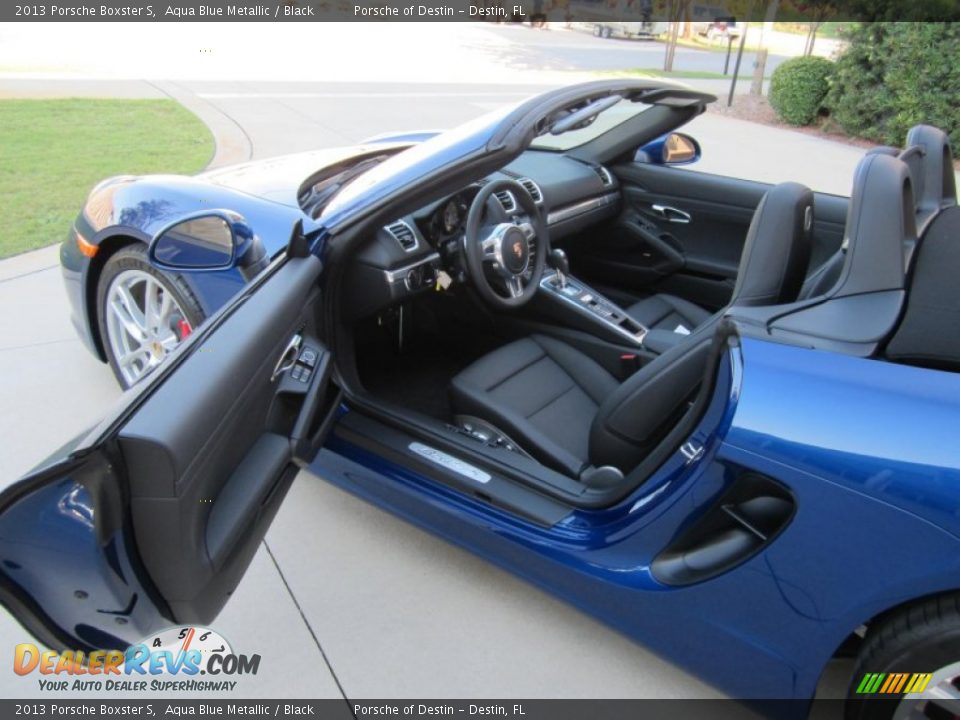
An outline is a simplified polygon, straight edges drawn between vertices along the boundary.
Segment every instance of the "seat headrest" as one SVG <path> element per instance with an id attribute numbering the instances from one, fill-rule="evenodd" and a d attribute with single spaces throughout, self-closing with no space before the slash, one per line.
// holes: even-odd
<path id="1" fill-rule="evenodd" d="M 747 235 L 731 304 L 742 306 L 778 305 L 794 301 L 798 295 L 804 280 L 812 248 L 813 212 L 813 192 L 808 188 L 793 181 L 774 186 L 766 193 L 755 210 Z"/>
<path id="2" fill-rule="evenodd" d="M 897 157 L 901 151 L 891 146 L 878 146 L 868 150 L 866 154 L 881 154 L 890 156 Z"/>
<path id="3" fill-rule="evenodd" d="M 927 125 L 916 125 L 907 133 L 906 148 L 899 157 L 909 165 L 914 184 L 914 191 L 918 212 L 924 221 L 942 209 L 957 205 L 957 188 L 949 137 L 940 129 Z"/>
<path id="4" fill-rule="evenodd" d="M 874 153 L 863 157 L 856 169 L 843 242 L 846 253 L 843 269 L 836 285 L 826 294 L 836 297 L 888 290 L 902 289 L 904 285 L 904 248 L 915 243 L 917 233 L 913 194 L 909 170 L 902 160 L 884 154 Z"/>

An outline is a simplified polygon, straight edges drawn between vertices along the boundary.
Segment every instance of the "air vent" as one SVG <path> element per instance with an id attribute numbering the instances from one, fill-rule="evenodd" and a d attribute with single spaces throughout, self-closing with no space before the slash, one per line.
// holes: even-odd
<path id="1" fill-rule="evenodd" d="M 513 193 L 505 190 L 494 193 L 495 196 L 500 203 L 504 211 L 509 214 L 517 211 L 517 203 Z"/>
<path id="2" fill-rule="evenodd" d="M 530 178 L 520 178 L 518 181 L 527 191 L 534 200 L 536 204 L 541 204 L 543 201 L 543 196 L 540 187 Z"/>
<path id="3" fill-rule="evenodd" d="M 593 165 L 592 167 L 599 177 L 600 177 L 601 181 L 604 186 L 609 186 L 613 184 L 613 178 L 610 172 L 606 168 L 601 165 Z"/>
<path id="4" fill-rule="evenodd" d="M 411 252 L 417 249 L 418 245 L 417 237 L 411 227 L 404 221 L 398 221 L 385 227 L 386 231 L 394 237 L 405 252 Z"/>

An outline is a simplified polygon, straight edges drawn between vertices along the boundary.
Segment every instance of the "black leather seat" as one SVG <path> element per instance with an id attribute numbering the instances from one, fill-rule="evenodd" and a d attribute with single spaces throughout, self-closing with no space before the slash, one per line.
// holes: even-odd
<path id="1" fill-rule="evenodd" d="M 699 325 L 688 337 L 635 372 L 622 383 L 585 354 L 563 342 L 539 335 L 509 343 L 475 362 L 451 380 L 453 406 L 459 414 L 479 417 L 495 426 L 541 462 L 577 478 L 591 467 L 612 466 L 626 472 L 642 460 L 661 440 L 685 411 L 703 375 L 716 322 L 722 317 L 723 310 Z M 758 206 L 748 232 L 732 303 L 748 306 L 773 305 L 795 300 L 803 281 L 811 248 L 813 196 L 810 190 L 793 182 L 772 187 Z"/>
<path id="2" fill-rule="evenodd" d="M 953 171 L 953 159 L 948 136 L 942 131 L 929 125 L 916 125 L 908 132 L 905 147 L 902 151 L 886 146 L 871 149 L 865 155 L 884 155 L 896 158 L 904 162 L 907 168 L 913 190 L 915 222 L 918 236 L 922 236 L 940 210 L 957 204 L 955 177 Z M 810 299 L 824 294 L 834 287 L 840 277 L 845 261 L 847 247 L 843 246 L 809 275 L 800 293 L 800 299 Z M 910 269 L 913 260 L 916 237 L 905 237 L 903 249 L 905 271 Z"/>
<path id="3" fill-rule="evenodd" d="M 695 304 L 676 296 L 665 294 L 657 294 L 645 298 L 627 308 L 627 314 L 647 328 L 653 330 L 662 330 L 683 335 L 687 335 L 705 322 L 711 317 L 711 313 Z"/>

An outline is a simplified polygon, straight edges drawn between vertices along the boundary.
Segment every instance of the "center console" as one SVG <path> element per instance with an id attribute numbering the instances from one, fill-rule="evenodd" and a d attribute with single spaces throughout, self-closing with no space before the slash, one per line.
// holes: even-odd
<path id="1" fill-rule="evenodd" d="M 546 271 L 540 283 L 540 290 L 545 297 L 558 301 L 575 312 L 581 321 L 579 325 L 584 325 L 596 334 L 610 336 L 619 342 L 631 345 L 642 346 L 647 329 L 628 315 L 625 310 L 575 278 L 561 271 Z"/>

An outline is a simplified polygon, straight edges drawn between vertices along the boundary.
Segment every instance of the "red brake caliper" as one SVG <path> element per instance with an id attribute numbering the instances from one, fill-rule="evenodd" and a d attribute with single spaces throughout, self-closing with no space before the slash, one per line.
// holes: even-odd
<path id="1" fill-rule="evenodd" d="M 177 324 L 179 332 L 179 337 L 181 341 L 185 340 L 191 333 L 192 329 L 189 323 L 184 319 L 180 319 Z"/>

